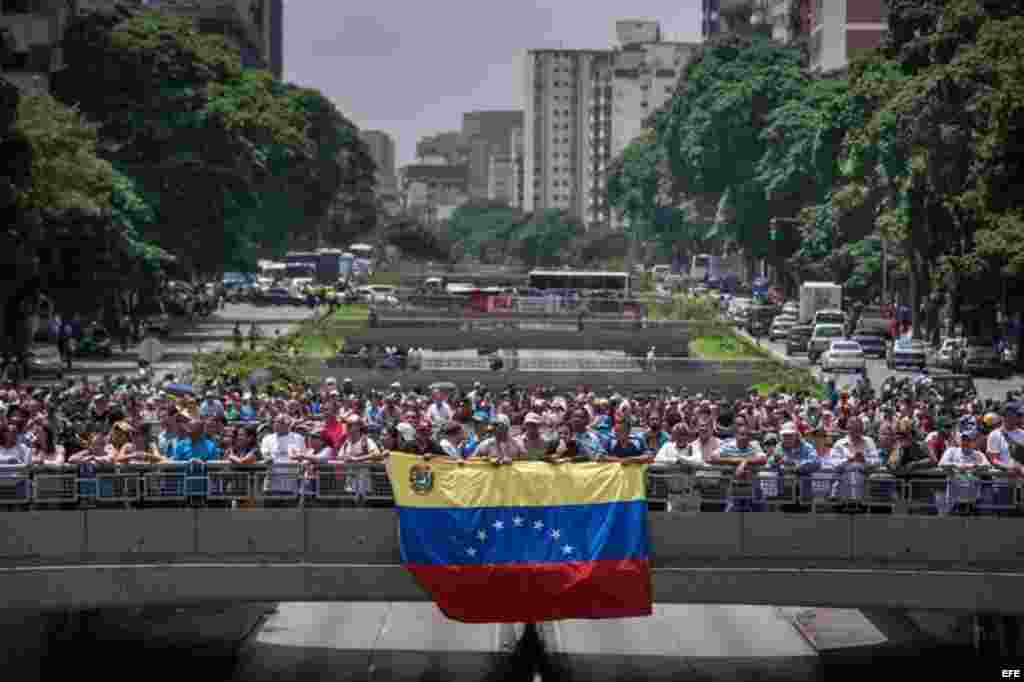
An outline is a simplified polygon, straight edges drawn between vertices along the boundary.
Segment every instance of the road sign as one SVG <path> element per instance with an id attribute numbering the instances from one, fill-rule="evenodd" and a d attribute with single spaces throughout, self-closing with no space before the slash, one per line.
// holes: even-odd
<path id="1" fill-rule="evenodd" d="M 138 350 L 138 358 L 152 364 L 158 362 L 163 358 L 164 350 L 159 340 L 154 338 L 146 338 L 140 344 Z"/>

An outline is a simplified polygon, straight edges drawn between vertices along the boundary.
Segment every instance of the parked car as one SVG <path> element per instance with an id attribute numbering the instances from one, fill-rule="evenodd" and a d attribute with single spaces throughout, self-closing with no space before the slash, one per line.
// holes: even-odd
<path id="1" fill-rule="evenodd" d="M 799 313 L 799 307 L 798 303 L 794 301 L 790 301 L 783 304 L 782 309 L 782 314 L 791 316 L 794 318 L 798 317 Z"/>
<path id="2" fill-rule="evenodd" d="M 842 324 L 828 323 L 824 323 L 815 325 L 808 346 L 808 357 L 811 364 L 816 364 L 822 354 L 826 352 L 829 348 L 831 343 L 844 337 L 844 328 Z"/>
<path id="3" fill-rule="evenodd" d="M 887 353 L 887 367 L 891 370 L 903 368 L 916 368 L 921 372 L 927 367 L 927 348 L 923 342 L 902 338 L 895 341 L 890 347 Z"/>
<path id="4" fill-rule="evenodd" d="M 849 340 L 832 341 L 828 349 L 821 357 L 821 363 L 822 371 L 831 372 L 849 371 L 866 373 L 866 359 L 862 348 L 857 342 Z"/>
<path id="5" fill-rule="evenodd" d="M 1001 355 L 996 349 L 992 339 L 984 337 L 970 337 L 965 344 L 965 353 L 964 370 L 969 374 L 994 374 L 1002 377 L 1009 376 L 1008 368 L 1002 361 Z"/>
<path id="6" fill-rule="evenodd" d="M 789 332 L 796 324 L 796 317 L 783 314 L 775 317 L 772 323 L 769 333 L 770 341 L 774 341 L 787 338 Z"/>
<path id="7" fill-rule="evenodd" d="M 855 331 L 851 338 L 861 346 L 865 356 L 873 356 L 879 358 L 885 358 L 887 354 L 887 347 L 888 343 L 886 331 L 875 328 L 861 329 Z"/>
<path id="8" fill-rule="evenodd" d="M 958 395 L 965 397 L 973 397 L 977 395 L 977 390 L 973 378 L 967 374 L 938 374 L 930 377 L 932 387 L 941 395 L 946 398 L 952 397 Z"/>
<path id="9" fill-rule="evenodd" d="M 397 288 L 389 285 L 365 285 L 358 288 L 357 291 L 364 300 L 369 303 L 394 305 L 398 305 L 397 292 Z"/>
<path id="10" fill-rule="evenodd" d="M 288 289 L 281 287 L 273 287 L 262 293 L 259 297 L 259 302 L 275 305 L 299 305 L 302 301 L 294 296 Z"/>
<path id="11" fill-rule="evenodd" d="M 957 357 L 964 345 L 964 339 L 957 337 L 955 338 L 946 338 L 942 343 L 935 362 L 936 366 L 949 369 L 953 369 L 956 363 Z"/>
<path id="12" fill-rule="evenodd" d="M 809 325 L 795 325 L 789 329 L 786 339 L 786 355 L 792 355 L 798 353 L 807 353 L 810 339 L 814 329 Z"/>

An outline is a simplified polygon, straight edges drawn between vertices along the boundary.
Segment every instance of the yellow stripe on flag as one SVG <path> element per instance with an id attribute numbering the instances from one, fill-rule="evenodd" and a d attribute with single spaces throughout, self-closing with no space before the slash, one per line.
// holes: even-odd
<path id="1" fill-rule="evenodd" d="M 463 465 L 445 458 L 434 458 L 426 462 L 419 456 L 392 451 L 387 464 L 396 504 L 404 507 L 437 508 L 521 507 L 579 505 L 646 500 L 646 465 L 624 465 L 617 463 L 581 463 L 554 465 L 542 462 L 521 462 L 498 466 L 485 461 L 467 461 Z"/>

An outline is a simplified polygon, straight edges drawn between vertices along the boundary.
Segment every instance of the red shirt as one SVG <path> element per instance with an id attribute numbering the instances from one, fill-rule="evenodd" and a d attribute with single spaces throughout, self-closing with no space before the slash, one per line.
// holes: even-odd
<path id="1" fill-rule="evenodd" d="M 333 418 L 327 421 L 323 430 L 324 441 L 337 451 L 345 441 L 347 434 L 347 428 L 345 424 Z"/>

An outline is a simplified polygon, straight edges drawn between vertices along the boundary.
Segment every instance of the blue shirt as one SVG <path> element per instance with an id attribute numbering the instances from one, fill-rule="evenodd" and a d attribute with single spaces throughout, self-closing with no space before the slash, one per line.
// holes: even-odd
<path id="1" fill-rule="evenodd" d="M 623 444 L 616 439 L 609 449 L 609 455 L 622 458 L 642 457 L 644 454 L 644 448 L 637 443 L 633 438 L 629 438 L 626 443 Z"/>
<path id="2" fill-rule="evenodd" d="M 185 462 L 196 459 L 206 462 L 218 460 L 221 454 L 220 449 L 209 439 L 204 437 L 198 442 L 194 444 L 191 438 L 186 438 L 178 440 L 173 449 L 171 457 L 174 461 Z"/>
<path id="3" fill-rule="evenodd" d="M 588 457 L 592 459 L 599 455 L 607 454 L 607 448 L 597 433 L 591 430 L 587 430 L 580 434 L 576 434 L 574 438 L 577 446 L 577 454 Z"/>
<path id="4" fill-rule="evenodd" d="M 248 405 L 243 405 L 240 411 L 240 418 L 247 421 L 256 420 L 256 412 L 254 408 Z"/>
<path id="5" fill-rule="evenodd" d="M 821 468 L 821 463 L 814 446 L 802 438 L 794 449 L 788 450 L 780 445 L 776 451 L 776 461 L 787 466 L 796 466 L 799 474 L 807 474 L 815 472 Z"/>

